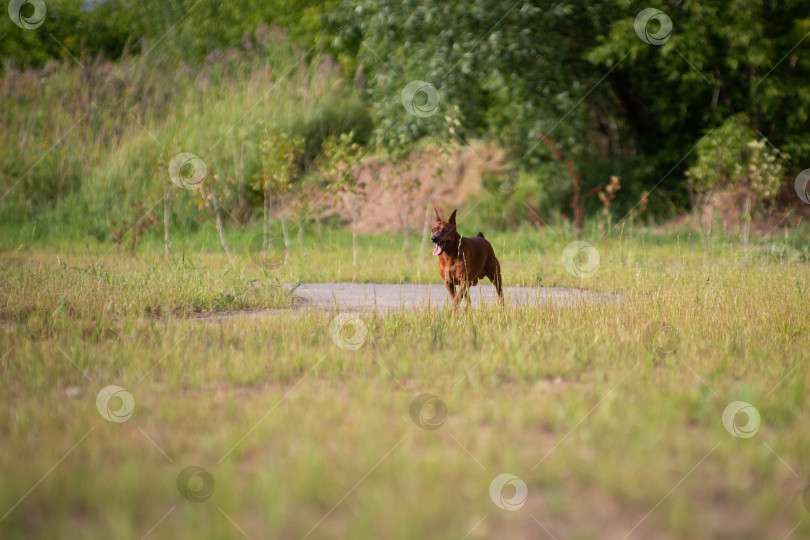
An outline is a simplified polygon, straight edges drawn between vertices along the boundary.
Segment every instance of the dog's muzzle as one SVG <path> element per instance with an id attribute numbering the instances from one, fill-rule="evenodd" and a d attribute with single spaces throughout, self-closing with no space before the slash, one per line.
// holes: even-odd
<path id="1" fill-rule="evenodd" d="M 435 238 L 431 238 L 435 246 L 432 255 L 437 256 L 441 255 L 444 251 L 445 246 L 446 242 L 438 243 L 435 241 L 439 239 L 438 238 L 434 239 Z"/>

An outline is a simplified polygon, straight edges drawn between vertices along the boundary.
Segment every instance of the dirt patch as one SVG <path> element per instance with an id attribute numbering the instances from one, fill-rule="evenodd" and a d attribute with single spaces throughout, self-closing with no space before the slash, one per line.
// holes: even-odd
<path id="1" fill-rule="evenodd" d="M 509 165 L 506 153 L 494 144 L 475 141 L 465 147 L 430 147 L 421 151 L 412 153 L 400 161 L 368 160 L 360 166 L 356 179 L 363 188 L 360 204 L 358 231 L 362 233 L 397 232 L 421 230 L 433 215 L 433 206 L 448 214 L 481 191 L 483 177 L 487 174 L 503 175 L 507 173 Z M 345 221 L 350 222 L 352 218 L 350 202 L 346 199 L 337 212 Z"/>
<path id="2" fill-rule="evenodd" d="M 655 231 L 670 233 L 677 230 L 687 229 L 701 232 L 701 227 L 708 232 L 717 227 L 726 232 L 734 231 L 742 233 L 745 221 L 742 217 L 744 205 L 744 195 L 731 190 L 718 188 L 712 194 L 707 204 L 700 208 L 700 212 L 691 211 L 657 227 Z M 753 211 L 750 223 L 750 233 L 752 237 L 763 237 L 771 234 L 778 230 L 797 227 L 803 222 L 810 220 L 810 205 L 804 204 L 796 195 L 791 181 L 781 189 L 775 200 L 775 209 L 766 215 L 759 211 Z"/>

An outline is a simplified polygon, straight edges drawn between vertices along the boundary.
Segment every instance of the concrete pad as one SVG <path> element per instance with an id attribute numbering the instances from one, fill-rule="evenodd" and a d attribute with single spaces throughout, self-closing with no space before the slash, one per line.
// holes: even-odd
<path id="1" fill-rule="evenodd" d="M 376 311 L 380 313 L 402 310 L 427 309 L 446 309 L 449 305 L 449 296 L 443 284 L 385 284 L 363 283 L 303 283 L 293 290 L 296 307 L 330 311 L 334 310 L 364 312 Z M 620 295 L 559 287 L 505 287 L 504 292 L 506 301 L 513 305 L 572 305 L 584 302 L 595 302 L 616 301 Z M 470 297 L 474 308 L 483 305 L 496 305 L 497 297 L 494 287 L 487 283 L 470 288 Z"/>

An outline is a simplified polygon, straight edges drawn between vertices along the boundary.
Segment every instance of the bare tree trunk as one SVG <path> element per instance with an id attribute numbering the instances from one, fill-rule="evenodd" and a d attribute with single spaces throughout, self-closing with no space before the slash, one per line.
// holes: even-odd
<path id="1" fill-rule="evenodd" d="M 409 267 L 411 263 L 409 252 L 409 242 L 407 222 L 407 215 L 405 211 L 401 209 L 400 215 L 403 238 L 403 250 L 405 254 L 406 259 L 406 263 Z M 404 210 L 404 201 L 401 206 Z"/>
<path id="2" fill-rule="evenodd" d="M 424 248 L 430 235 L 430 221 L 431 217 L 430 212 L 431 201 L 438 187 L 438 182 L 434 178 L 434 182 L 427 200 L 426 203 L 426 210 L 423 235 L 420 246 L 419 255 L 419 264 L 421 265 L 423 258 Z M 438 173 L 442 170 L 438 168 L 436 176 L 442 177 Z"/>
<path id="3" fill-rule="evenodd" d="M 356 269 L 359 265 L 358 246 L 357 241 L 357 228 L 359 213 L 358 203 L 355 195 L 354 194 L 353 211 L 353 265 Z"/>
<path id="4" fill-rule="evenodd" d="M 698 220 L 701 230 L 704 255 L 704 265 L 709 265 L 709 249 L 711 238 L 711 233 L 713 217 L 713 206 L 708 203 L 708 199 L 704 199 L 704 203 L 699 210 Z"/>
<path id="5" fill-rule="evenodd" d="M 749 260 L 749 238 L 751 218 L 750 212 L 751 208 L 751 194 L 747 192 L 744 204 L 743 215 L 744 222 L 743 225 L 743 237 L 744 257 L 746 264 Z"/>
<path id="6" fill-rule="evenodd" d="M 225 251 L 229 261 L 229 264 L 233 265 L 231 254 L 226 242 L 224 234 L 224 230 L 221 215 L 220 209 L 220 205 L 218 200 L 214 195 L 213 199 L 215 207 L 215 222 L 221 244 Z"/>
<path id="7" fill-rule="evenodd" d="M 267 260 L 267 250 L 269 243 L 269 233 L 270 211 L 270 198 L 267 189 L 264 190 L 263 213 L 263 227 L 262 248 L 263 260 Z"/>
<path id="8" fill-rule="evenodd" d="M 169 189 L 166 194 L 164 198 L 164 252 L 165 260 L 168 261 L 169 259 L 169 249 L 170 227 L 170 209 L 169 204 L 171 189 Z"/>
<path id="9" fill-rule="evenodd" d="M 279 202 L 280 205 L 281 221 L 285 250 L 285 259 L 284 264 L 288 264 L 290 259 L 290 245 L 286 225 L 284 205 L 283 198 Z"/>
<path id="10" fill-rule="evenodd" d="M 406 193 L 402 173 L 398 177 L 398 185 L 400 193 L 399 200 L 399 214 L 402 236 L 403 234 L 403 251 L 405 255 L 407 265 L 410 266 L 411 262 L 409 252 L 409 244 L 407 220 Z"/>
<path id="11" fill-rule="evenodd" d="M 580 195 L 581 188 L 580 181 L 581 177 L 576 171 L 576 167 L 573 161 L 567 161 L 554 143 L 550 138 L 543 136 L 542 139 L 549 147 L 558 161 L 567 165 L 573 184 L 573 199 L 571 205 L 573 212 L 573 225 L 576 239 L 581 237 L 583 230 L 582 222 L 583 212 L 583 201 Z"/>
<path id="12" fill-rule="evenodd" d="M 429 235 L 430 221 L 430 204 L 431 202 L 429 198 L 426 204 L 426 211 L 423 232 L 419 252 L 419 264 L 421 264 L 423 260 L 424 247 L 425 247 L 427 239 Z"/>
<path id="13" fill-rule="evenodd" d="M 409 251 L 409 244 L 408 231 L 407 224 L 403 223 L 403 248 L 406 258 L 406 264 L 411 267 L 411 261 Z"/>
<path id="14" fill-rule="evenodd" d="M 580 190 L 579 177 L 573 172 L 573 168 L 571 168 L 571 172 L 573 181 L 573 199 L 571 204 L 573 211 L 573 219 L 575 238 L 579 239 L 582 235 L 582 207 L 580 203 Z"/>

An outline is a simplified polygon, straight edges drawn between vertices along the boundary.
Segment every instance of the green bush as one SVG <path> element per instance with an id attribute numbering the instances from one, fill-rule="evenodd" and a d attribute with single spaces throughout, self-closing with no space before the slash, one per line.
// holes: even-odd
<path id="1" fill-rule="evenodd" d="M 370 140 L 374 127 L 371 117 L 366 107 L 358 101 L 345 100 L 337 102 L 328 102 L 324 103 L 306 117 L 298 120 L 291 128 L 291 133 L 304 139 L 303 165 L 308 168 L 315 162 L 319 155 L 324 141 L 330 136 L 337 137 L 345 133 L 354 132 L 354 142 L 364 145 Z"/>
<path id="2" fill-rule="evenodd" d="M 719 127 L 709 132 L 697 145 L 697 161 L 686 173 L 698 205 L 707 204 L 712 192 L 718 187 L 749 198 L 753 204 L 761 204 L 770 200 L 775 196 L 784 179 L 784 160 L 788 157 L 777 148 L 769 146 L 766 139 L 757 136 L 744 115 L 740 114 L 729 118 Z"/>

